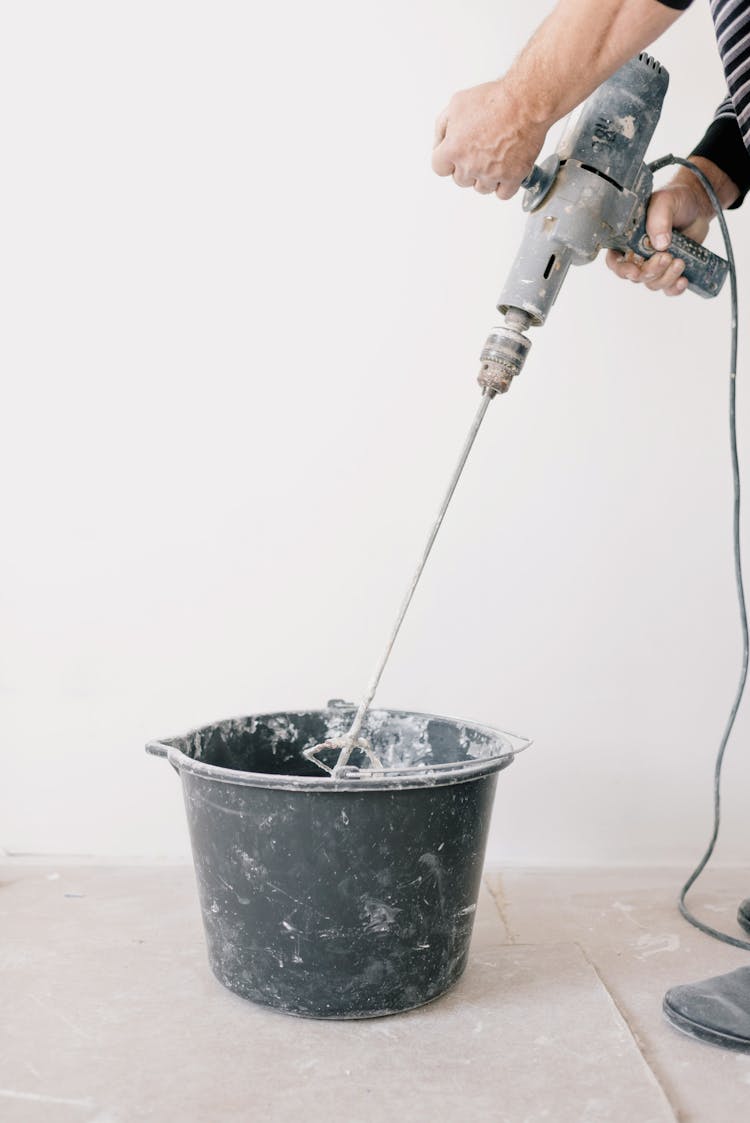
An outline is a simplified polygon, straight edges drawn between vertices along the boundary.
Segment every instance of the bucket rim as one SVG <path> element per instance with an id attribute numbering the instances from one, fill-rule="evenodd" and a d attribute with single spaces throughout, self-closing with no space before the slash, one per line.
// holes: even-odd
<path id="1" fill-rule="evenodd" d="M 521 753 L 534 744 L 531 739 L 499 728 L 459 718 L 425 712 L 379 707 L 372 709 L 372 713 L 442 721 L 458 725 L 502 742 L 509 747 L 495 755 L 427 767 L 376 770 L 347 768 L 334 780 L 330 775 L 310 776 L 281 775 L 227 768 L 193 759 L 174 744 L 208 727 L 226 725 L 251 718 L 262 720 L 282 714 L 292 717 L 330 712 L 332 706 L 317 709 L 275 710 L 256 714 L 240 715 L 192 728 L 184 733 L 148 742 L 145 747 L 146 753 L 165 758 L 179 774 L 183 772 L 210 780 L 243 787 L 264 788 L 317 792 L 392 791 L 410 788 L 434 787 L 471 781 L 504 769 Z"/>

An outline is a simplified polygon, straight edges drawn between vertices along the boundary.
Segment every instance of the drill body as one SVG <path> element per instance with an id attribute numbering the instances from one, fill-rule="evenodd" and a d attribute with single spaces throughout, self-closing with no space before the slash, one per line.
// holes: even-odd
<path id="1" fill-rule="evenodd" d="M 669 80 L 666 70 L 645 52 L 629 61 L 595 91 L 570 120 L 556 152 L 525 180 L 524 209 L 530 212 L 522 243 L 501 293 L 498 308 L 505 316 L 505 323 L 491 332 L 481 356 L 480 383 L 488 394 L 504 392 L 523 365 L 531 345 L 525 330 L 544 323 L 571 265 L 592 262 L 602 248 L 629 249 L 647 259 L 655 252 L 646 235 L 646 214 L 654 179 L 644 157 L 659 118 Z M 688 287 L 706 298 L 718 294 L 727 273 L 727 262 L 675 231 L 668 252 L 685 259 Z"/>

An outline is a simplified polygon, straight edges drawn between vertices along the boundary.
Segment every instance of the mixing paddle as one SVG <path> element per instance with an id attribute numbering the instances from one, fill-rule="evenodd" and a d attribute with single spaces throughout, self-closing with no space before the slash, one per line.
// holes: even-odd
<path id="1" fill-rule="evenodd" d="M 374 672 L 349 730 L 345 735 L 327 740 L 303 750 L 303 755 L 335 778 L 342 773 L 355 749 L 363 751 L 375 769 L 383 769 L 382 764 L 368 739 L 360 734 L 363 724 L 419 581 L 491 399 L 495 392 L 491 387 L 485 387 L 480 404 L 469 431 L 438 514 L 429 534 L 424 550 L 398 614 L 387 644 Z M 339 750 L 339 757 L 332 768 L 322 761 L 318 754 L 324 750 Z"/>

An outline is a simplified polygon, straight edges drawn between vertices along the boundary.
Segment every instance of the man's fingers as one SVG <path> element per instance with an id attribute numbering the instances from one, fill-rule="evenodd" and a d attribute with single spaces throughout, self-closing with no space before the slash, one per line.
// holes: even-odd
<path id="1" fill-rule="evenodd" d="M 680 295 L 687 287 L 688 282 L 682 275 L 686 264 L 681 259 L 672 257 L 665 253 L 656 254 L 645 261 L 640 257 L 629 252 L 625 255 L 613 250 L 608 250 L 606 258 L 606 265 L 621 279 L 643 284 L 651 291 L 661 291 L 670 296 Z"/>
<path id="2" fill-rule="evenodd" d="M 687 280 L 682 275 L 685 269 L 685 262 L 680 259 L 675 259 L 665 275 L 662 287 L 663 291 L 676 295 L 683 291 L 687 286 Z"/>
<path id="3" fill-rule="evenodd" d="M 456 169 L 455 164 L 450 153 L 446 142 L 442 141 L 433 151 L 432 158 L 432 167 L 434 172 L 440 176 L 448 176 L 452 175 Z"/>
<path id="4" fill-rule="evenodd" d="M 626 279 L 624 269 L 626 262 L 624 255 L 617 251 L 611 249 L 607 251 L 605 260 L 607 267 L 619 277 Z"/>
<path id="5" fill-rule="evenodd" d="M 666 190 L 654 193 L 648 208 L 646 225 L 649 238 L 656 251 L 663 251 L 667 249 L 671 241 L 675 215 L 676 201 L 674 193 Z"/>
<path id="6" fill-rule="evenodd" d="M 505 201 L 513 197 L 520 186 L 520 180 L 505 180 L 497 184 L 495 192 L 498 198 Z"/>
<path id="7" fill-rule="evenodd" d="M 635 256 L 631 251 L 624 255 L 617 251 L 611 249 L 607 251 L 606 260 L 606 264 L 620 279 L 636 282 L 641 279 L 641 273 L 640 266 L 642 262 L 641 258 Z"/>
<path id="8" fill-rule="evenodd" d="M 641 279 L 649 289 L 656 290 L 663 287 L 664 279 L 675 264 L 675 260 L 667 253 L 656 253 L 641 266 Z"/>
<path id="9" fill-rule="evenodd" d="M 681 277 L 675 284 L 664 290 L 666 296 L 679 296 L 688 288 L 688 281 L 686 277 Z"/>
<path id="10" fill-rule="evenodd" d="M 495 192 L 498 185 L 496 181 L 490 181 L 479 178 L 474 182 L 474 189 L 479 193 L 485 195 L 492 194 Z"/>
<path id="11" fill-rule="evenodd" d="M 681 259 L 674 259 L 666 255 L 655 255 L 642 269 L 645 286 L 652 291 L 665 291 L 673 286 L 683 271 L 685 266 Z M 656 260 L 656 265 L 652 263 Z"/>
<path id="12" fill-rule="evenodd" d="M 437 147 L 442 142 L 445 137 L 447 129 L 448 119 L 447 111 L 445 109 L 438 117 L 435 124 L 433 147 Z"/>
<path id="13" fill-rule="evenodd" d="M 453 174 L 453 179 L 456 184 L 461 187 L 473 187 L 476 181 L 474 176 L 466 173 L 457 167 Z"/>

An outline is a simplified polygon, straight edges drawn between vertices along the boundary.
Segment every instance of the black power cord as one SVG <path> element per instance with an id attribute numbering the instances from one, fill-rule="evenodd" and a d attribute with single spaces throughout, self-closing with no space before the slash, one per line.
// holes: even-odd
<path id="1" fill-rule="evenodd" d="M 721 205 L 710 182 L 700 169 L 688 160 L 670 154 L 650 164 L 650 170 L 654 172 L 668 165 L 680 165 L 689 169 L 701 182 L 711 201 L 720 224 L 728 261 L 731 292 L 731 346 L 729 400 L 729 424 L 730 448 L 733 482 L 733 547 L 735 578 L 742 636 L 742 661 L 739 682 L 717 753 L 714 772 L 714 821 L 711 839 L 702 858 L 682 888 L 679 897 L 679 909 L 683 917 L 692 925 L 703 932 L 723 942 L 750 951 L 750 942 L 721 932 L 698 919 L 687 907 L 686 896 L 705 868 L 713 854 L 719 833 L 721 817 L 721 778 L 724 756 L 744 692 L 747 678 L 749 645 L 747 616 L 742 568 L 740 533 L 740 506 L 741 486 L 737 445 L 736 402 L 737 347 L 738 333 L 738 304 L 736 266 L 730 237 Z"/>

